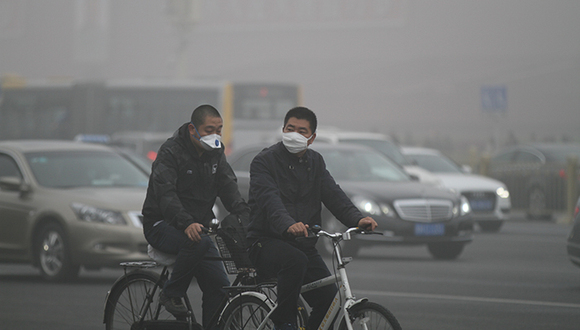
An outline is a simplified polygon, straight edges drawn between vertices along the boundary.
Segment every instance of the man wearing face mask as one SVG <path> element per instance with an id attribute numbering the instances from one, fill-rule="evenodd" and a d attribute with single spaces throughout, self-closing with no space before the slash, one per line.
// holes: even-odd
<path id="1" fill-rule="evenodd" d="M 219 257 L 219 253 L 209 236 L 202 233 L 202 228 L 209 226 L 211 220 L 215 218 L 212 208 L 218 196 L 229 212 L 239 216 L 239 221 L 246 222 L 249 215 L 249 207 L 239 194 L 236 176 L 226 160 L 221 142 L 222 119 L 218 111 L 212 105 L 203 105 L 196 108 L 191 115 L 191 121 L 182 125 L 160 148 L 156 159 L 153 164 L 146 197 L 142 211 L 144 234 L 150 245 L 163 252 L 178 255 L 173 270 L 160 295 L 160 301 L 168 311 L 177 316 L 185 314 L 187 310 L 182 301 L 193 278 L 195 276 L 202 292 L 203 325 L 207 330 L 207 324 L 226 293 L 222 288 L 230 283 L 221 261 L 203 260 L 204 256 Z"/>
<path id="2" fill-rule="evenodd" d="M 276 277 L 278 285 L 278 306 L 271 316 L 276 330 L 297 330 L 297 303 L 302 285 L 328 276 L 330 272 L 315 247 L 315 240 L 309 239 L 308 244 L 295 238 L 309 235 L 308 228 L 321 224 L 322 202 L 336 218 L 349 227 L 359 226 L 369 230 L 374 230 L 378 224 L 371 218 L 363 216 L 337 184 L 326 168 L 324 160 L 319 153 L 308 148 L 316 138 L 317 119 L 312 111 L 301 106 L 290 110 L 285 116 L 282 141 L 261 151 L 253 160 L 250 169 L 250 180 L 249 203 L 251 208 L 248 240 L 251 245 L 250 258 L 260 274 L 266 277 Z M 307 326 L 307 330 L 318 328 L 337 291 L 336 286 L 327 286 L 302 294 L 312 309 Z"/>

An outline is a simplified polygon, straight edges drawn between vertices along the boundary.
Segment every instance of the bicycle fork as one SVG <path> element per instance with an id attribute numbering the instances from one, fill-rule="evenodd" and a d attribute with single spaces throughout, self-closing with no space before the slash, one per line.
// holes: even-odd
<path id="1" fill-rule="evenodd" d="M 354 306 L 367 300 L 366 298 L 357 300 L 352 293 L 345 268 L 346 263 L 338 267 L 338 275 L 332 275 L 330 276 L 305 286 L 308 288 L 303 288 L 302 292 L 308 291 L 312 289 L 332 284 L 334 282 L 339 281 L 340 287 L 318 329 L 319 330 L 327 330 L 332 322 L 336 317 L 340 310 L 342 310 L 343 316 L 348 330 L 353 330 L 353 326 L 351 320 L 349 310 Z M 341 297 L 344 296 L 344 303 L 341 305 Z M 342 305 L 342 308 L 336 308 Z"/>

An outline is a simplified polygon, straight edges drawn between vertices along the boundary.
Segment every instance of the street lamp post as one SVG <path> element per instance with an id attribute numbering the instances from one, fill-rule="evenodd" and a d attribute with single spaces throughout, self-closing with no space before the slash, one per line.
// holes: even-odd
<path id="1" fill-rule="evenodd" d="M 167 14 L 172 24 L 175 28 L 178 36 L 178 43 L 176 51 L 175 77 L 183 79 L 188 77 L 189 63 L 189 57 L 187 53 L 190 41 L 190 37 L 194 27 L 198 23 L 201 12 L 201 0 L 167 0 Z"/>

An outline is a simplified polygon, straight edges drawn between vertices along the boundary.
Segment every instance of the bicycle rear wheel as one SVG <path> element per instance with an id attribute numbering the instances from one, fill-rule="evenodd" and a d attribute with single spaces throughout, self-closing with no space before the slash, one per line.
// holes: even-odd
<path id="1" fill-rule="evenodd" d="M 139 328 L 135 326 L 140 319 L 141 315 L 145 315 L 144 321 L 161 320 L 175 320 L 175 317 L 163 308 L 159 306 L 157 299 L 152 295 L 158 296 L 161 288 L 156 285 L 159 279 L 159 274 L 152 272 L 147 272 L 140 271 L 136 272 L 128 273 L 110 293 L 105 310 L 105 318 L 106 330 L 115 330 L 132 329 Z"/>
<path id="2" fill-rule="evenodd" d="M 265 297 L 262 299 L 256 296 L 242 294 L 233 298 L 222 314 L 220 330 L 254 330 L 259 328 L 259 327 L 272 309 L 272 306 L 269 302 L 269 298 Z M 297 324 L 299 329 L 305 329 L 308 319 L 308 313 L 301 299 L 298 301 Z M 274 326 L 273 322 L 268 319 L 262 330 L 272 330 Z"/>
<path id="3" fill-rule="evenodd" d="M 381 305 L 367 301 L 354 306 L 350 309 L 349 316 L 354 330 L 401 330 L 401 326 L 393 314 Z M 342 318 L 339 328 L 339 330 L 347 330 L 346 319 Z"/>
<path id="4" fill-rule="evenodd" d="M 226 308 L 222 314 L 222 320 L 220 329 L 225 330 L 256 330 L 264 320 L 272 308 L 268 302 L 255 296 L 247 295 L 237 295 Z M 263 330 L 272 330 L 274 327 L 274 323 L 268 319 Z"/>

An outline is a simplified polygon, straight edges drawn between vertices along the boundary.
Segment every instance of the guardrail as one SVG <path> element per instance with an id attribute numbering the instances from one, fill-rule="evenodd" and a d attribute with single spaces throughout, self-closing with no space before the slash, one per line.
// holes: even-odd
<path id="1" fill-rule="evenodd" d="M 579 196 L 580 186 L 580 173 L 578 157 L 568 157 L 566 164 L 558 163 L 520 163 L 516 165 L 509 163 L 498 165 L 491 165 L 489 157 L 485 157 L 480 160 L 479 167 L 479 173 L 503 182 L 510 192 L 513 210 L 523 211 L 533 218 L 551 218 L 553 213 L 565 213 L 564 222 L 568 223 L 572 222 L 574 209 Z"/>

